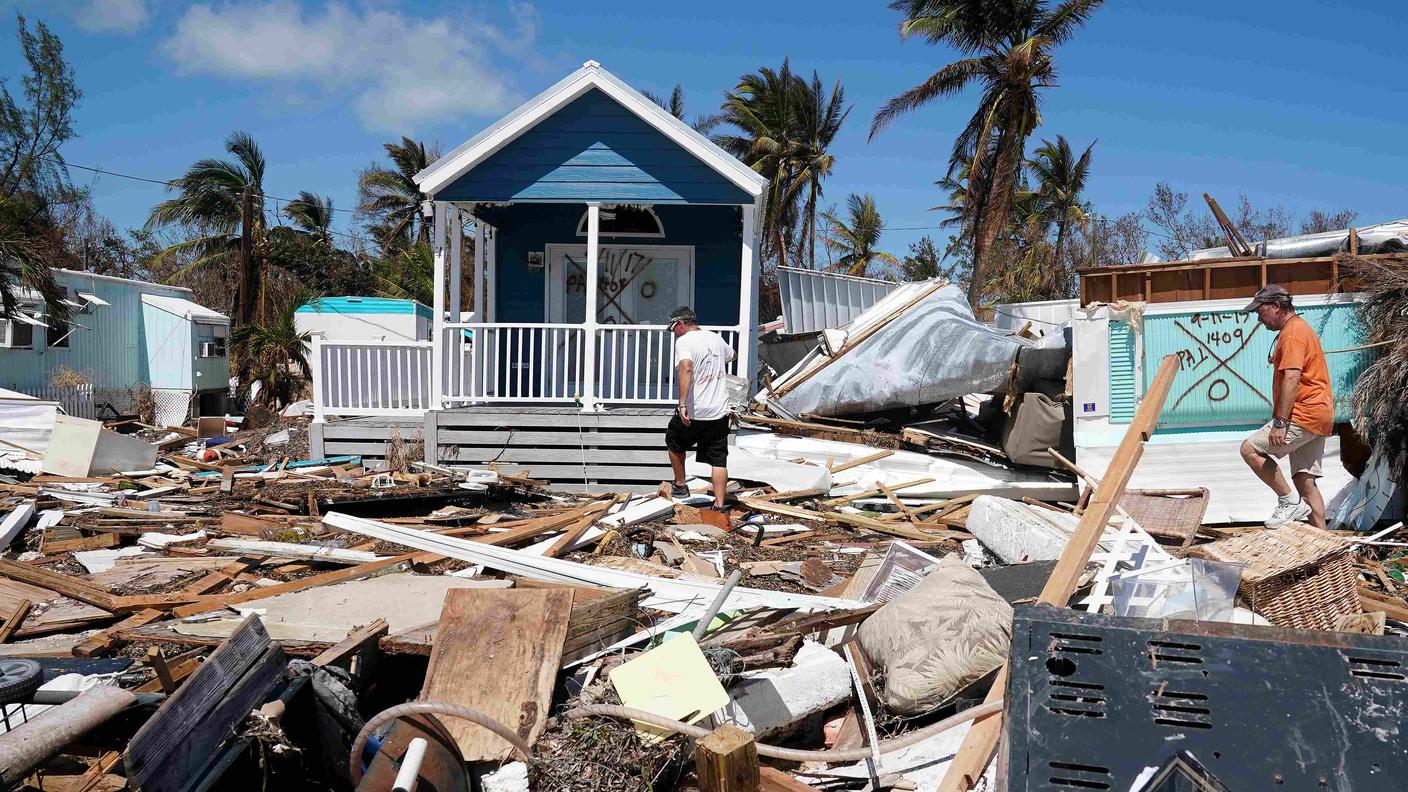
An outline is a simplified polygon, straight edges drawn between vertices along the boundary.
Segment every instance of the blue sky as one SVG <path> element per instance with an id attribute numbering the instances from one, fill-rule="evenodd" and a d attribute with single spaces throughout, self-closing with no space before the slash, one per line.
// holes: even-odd
<path id="1" fill-rule="evenodd" d="M 407 133 L 450 149 L 590 57 L 637 87 L 663 93 L 681 82 L 691 114 L 713 109 L 741 74 L 790 56 L 794 67 L 842 82 L 854 107 L 835 149 L 837 169 L 826 185 L 826 203 L 843 204 L 847 192 L 873 192 L 889 227 L 883 247 L 898 254 L 936 223 L 934 179 L 942 177 L 953 137 L 973 109 L 969 95 L 903 117 L 872 142 L 866 140 L 870 118 L 880 103 L 941 67 L 954 53 L 917 41 L 898 41 L 895 14 L 881 2 L 670 3 L 539 0 L 535 3 L 234 1 L 198 4 L 150 0 L 50 0 L 42 3 L 0 2 L 0 7 L 46 21 L 62 38 L 85 95 L 75 123 L 80 136 L 63 150 L 70 161 L 155 178 L 175 178 L 196 158 L 222 155 L 222 141 L 232 129 L 246 129 L 261 143 L 270 162 L 266 191 L 282 196 L 306 189 L 332 196 L 339 207 L 354 207 L 356 171 L 380 155 L 380 143 Z M 1258 206 L 1282 205 L 1298 214 L 1317 208 L 1357 210 L 1363 223 L 1404 217 L 1408 99 L 1401 46 L 1406 27 L 1398 2 L 1125 1 L 1103 7 L 1075 40 L 1058 51 L 1061 85 L 1047 94 L 1038 138 L 1062 134 L 1080 147 L 1098 138 L 1088 196 L 1103 215 L 1142 209 L 1155 183 L 1164 180 L 1195 197 L 1206 190 L 1230 206 L 1242 190 Z M 98 209 L 121 227 L 140 225 L 164 189 L 104 175 L 92 183 Z M 18 75 L 22 62 L 11 30 L 0 39 L 4 75 Z"/>

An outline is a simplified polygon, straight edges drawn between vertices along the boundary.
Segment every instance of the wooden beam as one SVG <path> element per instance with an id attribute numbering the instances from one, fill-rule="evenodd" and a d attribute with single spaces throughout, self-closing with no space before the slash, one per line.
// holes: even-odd
<path id="1" fill-rule="evenodd" d="M 176 607 L 171 611 L 174 616 L 183 617 L 253 600 L 299 591 L 317 586 L 353 580 L 403 563 L 441 558 L 434 553 L 412 553 L 356 566 L 336 570 L 276 585 L 251 589 L 242 593 L 205 597 L 196 602 Z"/>
<path id="2" fill-rule="evenodd" d="M 816 792 L 816 788 L 797 780 L 787 773 L 781 770 L 766 766 L 760 766 L 760 792 Z"/>
<path id="3" fill-rule="evenodd" d="M 116 533 L 102 533 L 97 535 L 73 539 L 53 541 L 44 541 L 41 546 L 41 553 L 48 554 L 84 550 L 105 549 L 118 547 L 121 543 L 121 536 Z"/>
<path id="4" fill-rule="evenodd" d="M 27 599 L 21 599 L 0 628 L 0 644 L 8 643 L 15 634 L 33 607 L 33 602 Z"/>
<path id="5" fill-rule="evenodd" d="M 162 611 L 151 609 L 133 614 L 126 619 L 92 636 L 72 648 L 72 655 L 80 657 L 91 657 L 111 650 L 127 642 L 117 636 L 119 632 L 144 625 L 165 616 Z"/>
<path id="6" fill-rule="evenodd" d="M 855 467 L 879 460 L 893 455 L 894 451 L 889 449 L 885 449 L 862 457 L 857 458 L 842 464 L 831 467 L 831 473 L 833 474 L 845 471 Z"/>
<path id="7" fill-rule="evenodd" d="M 379 617 L 369 624 L 352 631 L 341 641 L 321 653 L 311 661 L 314 666 L 341 665 L 345 660 L 349 660 L 369 644 L 374 644 L 387 634 L 389 629 L 388 623 Z"/>
<path id="8" fill-rule="evenodd" d="M 161 690 L 168 694 L 173 693 L 179 685 L 173 676 L 172 671 L 162 650 L 158 647 L 150 647 L 144 660 L 154 671 Z"/>
<path id="9" fill-rule="evenodd" d="M 19 562 L 0 558 L 0 575 L 25 583 L 49 589 L 64 596 L 110 611 L 115 610 L 114 603 L 115 597 L 107 592 L 83 582 L 72 576 L 38 568 Z"/>
<path id="10" fill-rule="evenodd" d="M 761 783 L 756 743 L 750 733 L 730 724 L 725 724 L 699 740 L 695 751 L 695 769 L 701 792 L 759 792 Z"/>
<path id="11" fill-rule="evenodd" d="M 1078 524 L 1075 533 L 1067 543 L 1039 598 L 1039 602 L 1064 607 L 1073 593 L 1080 576 L 1116 508 L 1142 453 L 1144 443 L 1153 432 L 1178 369 L 1178 357 L 1170 355 L 1163 359 L 1152 382 Z M 982 775 L 996 747 L 1002 724 L 1001 712 L 974 721 L 939 788 L 940 792 L 968 792 Z M 987 696 L 987 701 L 996 701 L 1005 695 L 1008 667 L 1003 664 Z"/>

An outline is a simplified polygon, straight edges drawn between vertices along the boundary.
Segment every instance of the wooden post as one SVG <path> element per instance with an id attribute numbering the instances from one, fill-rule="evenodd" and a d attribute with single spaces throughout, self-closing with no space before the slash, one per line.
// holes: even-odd
<path id="1" fill-rule="evenodd" d="M 756 203 L 740 206 L 742 217 L 738 330 L 738 343 L 735 370 L 736 375 L 748 379 L 750 396 L 756 389 L 753 378 L 756 367 L 753 358 L 757 328 L 757 301 L 755 292 L 758 276 L 756 249 Z"/>
<path id="2" fill-rule="evenodd" d="M 584 410 L 594 410 L 596 405 L 596 380 L 598 375 L 596 355 L 596 347 L 598 324 L 598 314 L 597 310 L 599 269 L 599 231 L 600 203 L 588 203 L 586 288 L 584 312 L 585 337 L 582 346 L 584 376 L 581 385 L 581 402 Z"/>
<path id="3" fill-rule="evenodd" d="M 434 293 L 432 303 L 433 318 L 432 335 L 434 343 L 431 365 L 431 380 L 430 409 L 440 409 L 444 393 L 443 378 L 447 352 L 444 340 L 445 284 L 448 252 L 446 245 L 446 203 L 435 201 L 433 205 L 433 221 L 432 242 L 434 253 L 433 284 Z"/>
<path id="4" fill-rule="evenodd" d="M 1152 434 L 1178 369 L 1178 357 L 1170 355 L 1165 357 L 1079 522 L 1075 534 L 1067 543 L 1038 600 L 1042 603 L 1064 607 L 1074 591 L 1079 578 L 1117 506 L 1142 453 L 1144 441 Z M 940 792 L 965 792 L 973 787 L 982 775 L 996 748 L 1002 725 L 1001 712 L 975 720 L 939 787 Z M 1006 694 L 1008 667 L 1003 664 L 985 700 L 993 702 Z"/>
<path id="5" fill-rule="evenodd" d="M 473 303 L 474 321 L 483 323 L 485 319 L 486 290 L 485 285 L 486 237 L 487 237 L 485 223 L 476 217 L 475 224 L 476 230 L 474 254 L 473 297 Z"/>
<path id="6" fill-rule="evenodd" d="M 458 206 L 451 203 L 448 210 L 449 224 L 449 264 L 448 287 L 449 291 L 448 306 L 449 318 L 452 323 L 462 322 L 462 258 L 463 214 Z"/>
<path id="7" fill-rule="evenodd" d="M 760 788 L 760 773 L 756 745 L 751 734 L 733 725 L 725 724 L 698 741 L 695 754 L 696 775 L 702 792 L 757 792 Z"/>

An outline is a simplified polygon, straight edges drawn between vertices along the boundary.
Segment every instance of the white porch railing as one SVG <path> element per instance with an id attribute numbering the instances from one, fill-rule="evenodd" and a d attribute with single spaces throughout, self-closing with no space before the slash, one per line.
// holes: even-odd
<path id="1" fill-rule="evenodd" d="M 587 393 L 586 384 L 591 380 L 596 403 L 671 404 L 677 400 L 673 334 L 663 325 L 611 325 L 598 327 L 593 362 L 585 359 L 586 328 L 582 325 L 529 323 L 445 323 L 443 337 L 443 407 L 477 403 L 575 403 Z M 317 420 L 326 415 L 420 415 L 434 407 L 431 388 L 434 342 L 340 342 L 315 338 L 312 357 L 315 411 Z M 737 351 L 740 335 L 738 326 L 713 326 L 705 328 L 718 333 Z M 738 357 L 726 367 L 732 375 L 741 370 Z"/>
<path id="2" fill-rule="evenodd" d="M 653 403 L 674 403 L 677 399 L 674 359 L 674 336 L 668 327 L 657 325 L 610 325 L 599 327 L 597 347 L 598 400 L 606 402 Z M 724 340 L 737 350 L 738 331 L 737 327 L 706 327 L 722 336 Z M 736 373 L 739 363 L 736 358 L 728 367 L 729 374 Z"/>
<path id="3" fill-rule="evenodd" d="M 326 415 L 420 415 L 433 407 L 431 381 L 433 361 L 433 342 L 329 341 L 315 336 L 310 361 L 313 377 L 315 419 L 320 420 Z"/>
<path id="4" fill-rule="evenodd" d="M 585 329 L 582 325 L 527 323 L 445 323 L 444 328 L 445 350 L 444 388 L 447 405 L 471 402 L 554 402 L 571 401 L 581 396 L 586 374 L 583 348 Z"/>

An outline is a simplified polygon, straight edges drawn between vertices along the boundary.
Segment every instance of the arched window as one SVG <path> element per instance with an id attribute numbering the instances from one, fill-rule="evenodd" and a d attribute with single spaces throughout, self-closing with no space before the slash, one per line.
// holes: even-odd
<path id="1" fill-rule="evenodd" d="M 662 224 L 653 209 L 622 206 L 608 208 L 604 207 L 600 210 L 599 223 L 599 236 L 606 237 L 663 238 L 665 235 Z M 579 237 L 587 237 L 587 213 L 583 212 L 575 233 Z"/>

